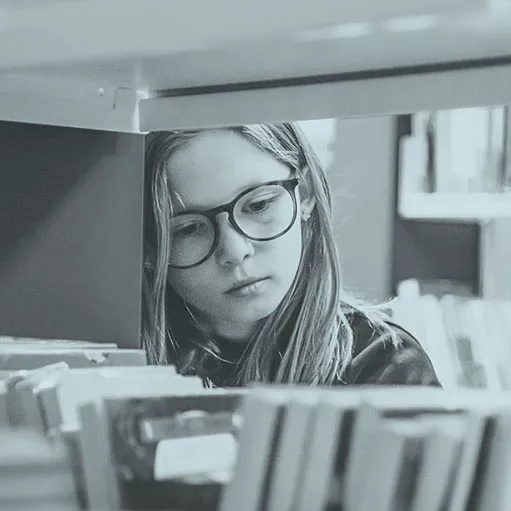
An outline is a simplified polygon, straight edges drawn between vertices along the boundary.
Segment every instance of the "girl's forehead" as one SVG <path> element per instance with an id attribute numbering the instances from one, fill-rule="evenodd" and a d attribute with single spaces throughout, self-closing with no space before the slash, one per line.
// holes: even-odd
<path id="1" fill-rule="evenodd" d="M 170 186 L 174 197 L 178 197 L 177 206 L 189 208 L 210 208 L 228 201 L 247 188 L 269 181 L 290 177 L 290 169 L 271 155 L 260 149 L 237 133 L 226 131 L 207 132 L 194 139 L 170 158 L 168 164 Z"/>

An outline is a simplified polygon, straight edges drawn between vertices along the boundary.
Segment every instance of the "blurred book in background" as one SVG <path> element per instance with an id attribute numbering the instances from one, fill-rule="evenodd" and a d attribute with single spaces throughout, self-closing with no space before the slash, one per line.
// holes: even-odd
<path id="1" fill-rule="evenodd" d="M 440 380 L 445 387 L 463 387 L 484 388 L 490 390 L 510 390 L 511 380 L 508 368 L 511 362 L 511 301 L 485 300 L 471 295 L 469 289 L 460 284 L 444 280 L 425 282 L 410 279 L 399 284 L 397 291 L 397 298 L 392 307 L 394 320 L 416 336 L 431 359 Z"/>

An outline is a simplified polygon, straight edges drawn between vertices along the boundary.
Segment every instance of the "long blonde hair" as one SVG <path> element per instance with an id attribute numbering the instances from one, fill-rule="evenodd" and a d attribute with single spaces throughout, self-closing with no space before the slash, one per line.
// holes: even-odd
<path id="1" fill-rule="evenodd" d="M 326 175 L 316 155 L 298 126 L 291 123 L 270 124 L 221 128 L 233 131 L 289 167 L 300 177 L 300 193 L 307 193 L 316 200 L 309 222 L 303 222 L 302 256 L 294 282 L 277 308 L 261 325 L 253 336 L 234 371 L 232 385 L 244 385 L 254 382 L 326 384 L 341 380 L 352 357 L 354 341 L 348 315 L 355 312 L 363 314 L 378 332 L 396 345 L 399 341 L 393 330 L 386 322 L 385 304 L 372 305 L 360 300 L 343 290 L 338 255 L 333 233 L 331 197 Z M 171 244 L 169 223 L 173 213 L 169 175 L 172 171 L 168 164 L 171 155 L 206 130 L 151 132 L 146 139 L 146 207 L 145 216 L 143 342 L 151 363 L 173 363 L 184 373 L 192 373 L 208 379 L 208 361 L 222 357 L 213 335 L 167 282 L 169 252 Z"/>

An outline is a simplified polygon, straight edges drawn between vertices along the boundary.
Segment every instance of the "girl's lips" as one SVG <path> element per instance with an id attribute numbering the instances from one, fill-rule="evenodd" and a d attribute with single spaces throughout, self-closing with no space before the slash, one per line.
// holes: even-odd
<path id="1" fill-rule="evenodd" d="M 258 279 L 248 280 L 235 286 L 228 291 L 227 290 L 227 294 L 235 296 L 242 297 L 251 296 L 259 294 L 264 286 L 264 282 L 268 279 L 264 278 L 262 279 Z"/>

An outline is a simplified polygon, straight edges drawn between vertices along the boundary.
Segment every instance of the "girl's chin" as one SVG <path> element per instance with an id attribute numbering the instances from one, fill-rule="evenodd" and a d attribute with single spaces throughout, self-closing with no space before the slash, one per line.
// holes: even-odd
<path id="1" fill-rule="evenodd" d="M 222 337 L 233 338 L 246 338 L 250 336 L 263 320 L 264 321 L 276 308 L 267 308 L 257 310 L 247 311 L 235 310 L 234 308 L 230 310 L 228 315 L 223 315 L 223 320 L 217 323 L 217 327 L 215 328 Z M 228 335 L 221 335 L 223 331 Z M 238 315 L 233 313 L 240 311 Z"/>

